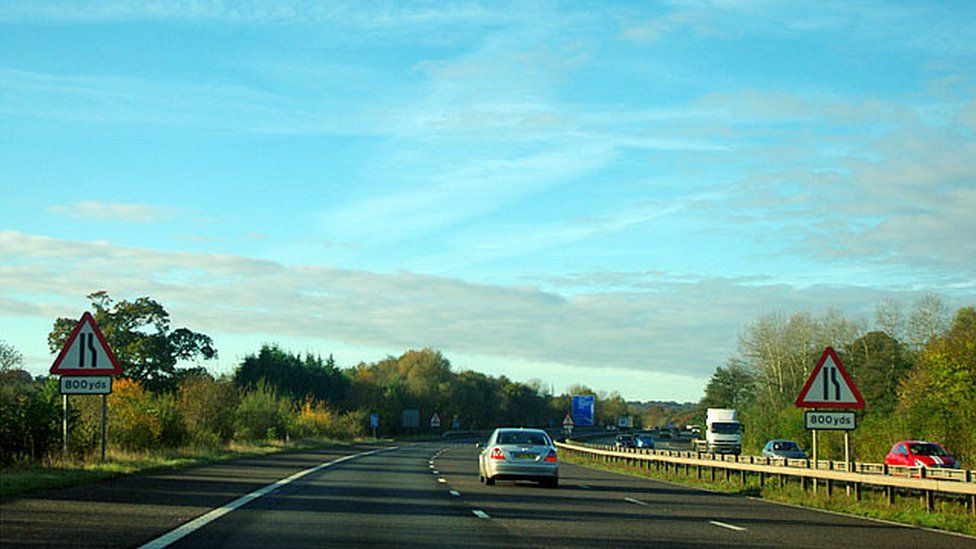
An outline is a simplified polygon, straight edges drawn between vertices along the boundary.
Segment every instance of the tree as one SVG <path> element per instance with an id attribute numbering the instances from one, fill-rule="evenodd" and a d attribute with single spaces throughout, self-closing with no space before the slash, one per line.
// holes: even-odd
<path id="1" fill-rule="evenodd" d="M 106 291 L 99 291 L 86 296 L 92 303 L 93 315 L 107 342 L 120 362 L 123 376 L 138 381 L 142 387 L 154 391 L 171 391 L 187 374 L 187 370 L 176 368 L 179 361 L 216 359 L 218 353 L 210 337 L 182 327 L 171 331 L 169 314 L 160 303 L 148 297 L 141 297 L 133 301 L 122 300 L 114 303 Z M 78 319 L 58 317 L 48 338 L 49 348 L 53 354 L 63 347 Z"/>
<path id="2" fill-rule="evenodd" d="M 0 372 L 6 372 L 20 367 L 23 361 L 23 355 L 15 348 L 6 342 L 7 341 L 0 340 Z"/>
<path id="3" fill-rule="evenodd" d="M 910 353 L 900 342 L 884 332 L 876 331 L 862 336 L 847 346 L 845 354 L 845 363 L 867 405 L 866 412 L 874 415 L 891 413 L 897 403 L 897 390 L 900 383 L 912 369 L 912 362 Z"/>
<path id="4" fill-rule="evenodd" d="M 718 367 L 706 386 L 705 394 L 701 401 L 701 408 L 733 408 L 740 409 L 755 396 L 755 379 L 750 373 L 739 361 L 731 360 L 726 368 Z"/>
<path id="5" fill-rule="evenodd" d="M 337 403 L 344 397 L 348 381 L 334 365 L 330 366 L 320 358 L 307 354 L 304 359 L 298 355 L 287 352 L 275 345 L 263 345 L 257 354 L 248 355 L 234 373 L 234 383 L 241 387 L 253 389 L 263 380 L 272 389 L 297 401 L 309 396 L 319 400 Z"/>
<path id="6" fill-rule="evenodd" d="M 901 385 L 899 404 L 897 412 L 914 437 L 931 438 L 946 443 L 950 451 L 965 462 L 972 463 L 976 458 L 976 432 L 972 429 L 976 422 L 976 309 L 970 306 L 958 310 L 950 329 L 943 335 L 935 337 L 925 346 L 914 369 Z"/>

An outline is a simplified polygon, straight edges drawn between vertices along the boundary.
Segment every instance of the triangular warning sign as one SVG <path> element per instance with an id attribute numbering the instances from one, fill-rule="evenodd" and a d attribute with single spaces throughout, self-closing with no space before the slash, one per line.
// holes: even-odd
<path id="1" fill-rule="evenodd" d="M 574 425 L 574 422 L 570 414 L 567 414 L 564 419 L 563 421 L 563 425 L 566 426 L 570 426 Z"/>
<path id="2" fill-rule="evenodd" d="M 72 376 L 87 375 L 117 375 L 123 372 L 114 354 L 109 347 L 91 314 L 86 311 L 69 336 L 65 345 L 54 362 L 50 370 L 51 374 Z"/>
<path id="3" fill-rule="evenodd" d="M 441 422 L 438 414 L 436 412 L 431 416 L 430 423 L 431 427 L 439 427 Z"/>
<path id="4" fill-rule="evenodd" d="M 827 346 L 795 402 L 795 406 L 803 408 L 838 408 L 861 409 L 865 408 L 865 403 L 839 358 L 834 349 Z"/>

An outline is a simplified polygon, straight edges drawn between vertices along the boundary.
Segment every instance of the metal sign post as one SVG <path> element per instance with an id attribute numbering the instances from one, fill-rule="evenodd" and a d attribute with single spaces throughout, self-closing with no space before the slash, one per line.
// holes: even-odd
<path id="1" fill-rule="evenodd" d="M 64 461 L 67 461 L 68 455 L 68 395 L 64 394 L 62 397 L 63 416 L 62 421 L 62 435 L 63 439 L 62 450 L 62 456 Z"/>
<path id="2" fill-rule="evenodd" d="M 85 312 L 70 334 L 50 369 L 51 375 L 59 375 L 59 391 L 62 395 L 63 407 L 62 429 L 63 441 L 63 458 L 67 461 L 69 450 L 69 411 L 68 394 L 86 395 L 102 395 L 102 416 L 100 453 L 101 461 L 105 462 L 107 435 L 107 394 L 111 394 L 113 377 L 122 373 L 121 367 L 115 355 L 108 345 L 93 316 L 89 313 Z"/>
<path id="3" fill-rule="evenodd" d="M 106 454 L 107 430 L 107 395 L 103 394 L 102 397 L 102 414 L 101 437 L 101 462 L 104 463 Z"/>

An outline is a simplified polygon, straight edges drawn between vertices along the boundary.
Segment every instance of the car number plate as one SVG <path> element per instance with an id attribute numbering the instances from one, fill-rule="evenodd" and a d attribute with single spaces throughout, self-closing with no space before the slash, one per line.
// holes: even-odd
<path id="1" fill-rule="evenodd" d="M 524 453 L 516 453 L 515 456 L 518 459 L 535 459 L 537 456 L 537 454 L 531 453 L 526 453 L 522 452 Z"/>

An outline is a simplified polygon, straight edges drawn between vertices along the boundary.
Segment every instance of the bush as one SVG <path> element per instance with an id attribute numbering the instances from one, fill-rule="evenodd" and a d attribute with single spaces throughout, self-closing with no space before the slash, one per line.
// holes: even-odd
<path id="1" fill-rule="evenodd" d="M 0 373 L 0 446 L 0 465 L 7 465 L 18 460 L 41 460 L 57 449 L 61 441 L 60 431 L 61 413 L 60 399 L 56 380 L 35 381 L 16 375 L 16 371 Z"/>
<path id="2" fill-rule="evenodd" d="M 114 380 L 113 392 L 108 398 L 109 413 L 108 411 L 109 440 L 126 450 L 146 450 L 154 448 L 159 440 L 164 427 L 161 415 L 155 405 L 153 395 L 145 390 L 138 381 L 123 378 Z"/>
<path id="3" fill-rule="evenodd" d="M 239 402 L 239 394 L 232 382 L 226 379 L 216 380 L 209 376 L 197 376 L 182 380 L 177 393 L 178 407 L 183 418 L 190 441 L 198 445 L 212 447 L 227 443 L 233 438 L 235 429 L 235 417 Z"/>
<path id="4" fill-rule="evenodd" d="M 244 441 L 255 441 L 280 439 L 286 436 L 292 406 L 290 400 L 277 396 L 274 390 L 261 381 L 256 387 L 243 395 L 237 408 L 235 422 L 235 438 Z"/>

